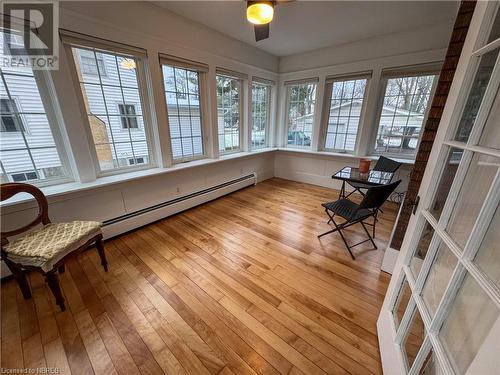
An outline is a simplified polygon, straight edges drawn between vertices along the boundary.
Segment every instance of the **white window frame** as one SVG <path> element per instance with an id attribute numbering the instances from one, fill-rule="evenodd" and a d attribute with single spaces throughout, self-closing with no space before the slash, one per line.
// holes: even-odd
<path id="1" fill-rule="evenodd" d="M 162 88 L 163 102 L 167 119 L 169 150 L 169 156 L 172 164 L 178 164 L 197 160 L 206 159 L 208 156 L 208 136 L 210 133 L 210 118 L 208 110 L 208 74 L 209 68 L 207 64 L 202 63 L 169 55 L 159 54 L 160 68 L 162 80 L 161 84 Z M 170 128 L 170 124 L 168 124 L 168 108 L 164 84 L 165 78 L 163 74 L 163 65 L 167 66 L 194 71 L 198 73 L 198 84 L 200 108 L 201 132 L 203 154 L 200 155 L 196 155 L 188 157 L 178 158 L 174 158 L 172 148 Z"/>
<path id="2" fill-rule="evenodd" d="M 363 124 L 366 117 L 366 104 L 371 83 L 372 71 L 367 72 L 361 72 L 337 76 L 330 76 L 326 77 L 324 92 L 324 97 L 323 112 L 321 115 L 321 119 L 319 143 L 319 150 L 326 152 L 337 153 L 342 153 L 356 155 L 362 133 Z M 335 83 L 349 81 L 353 81 L 355 80 L 366 80 L 365 91 L 364 91 L 362 107 L 360 111 L 360 115 L 355 143 L 354 150 L 343 150 L 326 147 L 326 142 L 331 105 L 331 101 L 333 85 Z"/>
<path id="3" fill-rule="evenodd" d="M 122 174 L 127 172 L 150 169 L 157 167 L 155 145 L 153 141 L 153 130 L 154 122 L 149 110 L 152 96 L 148 90 L 147 69 L 148 61 L 146 51 L 139 48 L 90 37 L 71 32 L 61 31 L 61 35 L 65 51 L 69 59 L 69 67 L 73 83 L 80 106 L 85 113 L 84 119 L 85 129 L 89 142 L 89 148 L 92 158 L 96 175 L 97 178 L 106 176 Z M 137 79 L 139 95 L 141 101 L 142 113 L 144 124 L 144 129 L 148 151 L 149 162 L 141 165 L 129 165 L 106 170 L 101 170 L 96 148 L 94 142 L 87 113 L 85 107 L 83 94 L 80 84 L 74 55 L 72 49 L 73 47 L 98 52 L 113 54 L 124 57 L 133 57 L 136 63 Z"/>
<path id="4" fill-rule="evenodd" d="M 318 98 L 319 78 L 309 78 L 305 79 L 302 79 L 284 82 L 286 99 L 285 101 L 284 128 L 283 138 L 284 142 L 283 143 L 286 148 L 294 149 L 311 150 L 313 149 L 314 135 L 314 130 L 316 123 L 315 119 L 318 114 Z M 309 146 L 293 145 L 288 145 L 289 119 L 289 113 L 291 88 L 296 85 L 306 85 L 308 84 L 313 84 L 315 87 L 315 93 L 314 110 L 312 113 L 312 127 L 310 144 Z"/>
<path id="5" fill-rule="evenodd" d="M 73 170 L 70 166 L 66 144 L 63 135 L 63 126 L 61 118 L 58 116 L 59 110 L 59 104 L 49 72 L 45 70 L 32 70 L 33 75 L 47 119 L 50 131 L 55 143 L 55 148 L 58 154 L 64 176 L 57 178 L 30 180 L 30 184 L 40 187 L 62 184 L 70 182 L 74 180 Z M 20 119 L 25 131 L 7 133 L 2 133 L 2 137 L 20 133 L 24 135 L 28 134 L 29 130 L 20 117 Z M 17 98 L 11 97 L 16 103 L 18 111 L 20 107 L 17 102 Z M 4 171 L 2 165 L 2 173 L 8 179 L 8 174 Z M 32 165 L 36 165 L 32 159 Z"/>
<path id="6" fill-rule="evenodd" d="M 374 125 L 370 134 L 368 154 L 372 156 L 385 156 L 400 159 L 415 160 L 415 158 L 419 148 L 421 140 L 432 104 L 439 77 L 441 67 L 441 63 L 434 63 L 430 64 L 423 64 L 420 66 L 390 69 L 383 70 L 380 80 L 380 87 L 377 107 Z M 388 80 L 397 78 L 408 77 L 427 76 L 429 75 L 435 75 L 430 93 L 428 104 L 424 114 L 421 130 L 419 135 L 414 154 L 395 153 L 387 152 L 376 152 L 376 147 L 375 145 L 380 123 Z"/>
<path id="7" fill-rule="evenodd" d="M 238 82 L 239 96 L 239 146 L 237 149 L 229 150 L 230 151 L 221 150 L 220 143 L 219 145 L 217 141 L 218 146 L 218 155 L 225 155 L 232 154 L 244 151 L 244 135 L 245 131 L 244 110 L 244 88 L 245 84 L 248 80 L 247 75 L 229 70 L 221 68 L 216 68 L 216 94 L 215 98 L 217 99 L 217 93 L 218 89 L 217 84 L 217 77 L 220 76 L 235 80 Z M 217 122 L 215 127 L 217 140 L 218 140 L 219 136 L 218 129 L 218 120 L 219 122 L 217 101 L 215 107 L 216 111 L 215 116 Z"/>
<path id="8" fill-rule="evenodd" d="M 273 81 L 263 79 L 256 77 L 252 77 L 250 84 L 251 91 L 249 105 L 250 105 L 249 112 L 251 121 L 249 125 L 249 150 L 256 150 L 264 148 L 269 147 L 270 142 L 271 122 L 271 115 L 273 100 L 272 98 L 275 87 L 275 82 Z M 267 120 L 265 130 L 265 141 L 263 145 L 257 147 L 253 146 L 252 136 L 253 134 L 253 87 L 254 83 L 260 85 L 265 86 L 269 88 L 269 94 L 267 100 Z"/>

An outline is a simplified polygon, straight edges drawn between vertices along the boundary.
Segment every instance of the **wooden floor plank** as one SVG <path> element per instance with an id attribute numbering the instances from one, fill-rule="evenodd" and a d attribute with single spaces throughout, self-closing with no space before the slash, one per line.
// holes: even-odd
<path id="1" fill-rule="evenodd" d="M 24 301 L 13 279 L 2 283 L 1 350 L 3 368 L 55 367 L 63 374 L 176 374 L 182 375 L 281 374 L 380 374 L 381 369 L 376 332 L 376 321 L 390 277 L 379 270 L 384 251 L 372 250 L 369 243 L 355 248 L 356 260 L 351 259 L 338 235 L 334 234 L 317 240 L 317 234 L 329 229 L 321 203 L 336 199 L 339 191 L 275 178 L 157 222 L 106 242 L 109 272 L 104 272 L 96 250 L 92 248 L 67 264 L 66 271 L 60 278 L 68 309 L 62 313 L 40 274 L 29 275 L 34 298 Z M 386 246 L 398 209 L 397 205 L 387 202 L 378 223 L 376 242 L 380 249 Z M 364 239 L 364 232 L 353 225 L 345 234 L 352 243 Z"/>

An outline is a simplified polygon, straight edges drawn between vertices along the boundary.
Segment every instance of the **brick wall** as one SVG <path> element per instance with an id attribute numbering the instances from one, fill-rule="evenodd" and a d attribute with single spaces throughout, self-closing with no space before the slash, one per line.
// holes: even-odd
<path id="1" fill-rule="evenodd" d="M 421 141 L 416 156 L 416 160 L 410 175 L 410 179 L 402 210 L 390 245 L 394 249 L 400 249 L 412 212 L 412 204 L 416 199 L 437 131 L 452 82 L 475 7 L 476 1 L 462 1 L 458 12 L 453 31 L 439 78 L 427 121 L 424 127 Z"/>

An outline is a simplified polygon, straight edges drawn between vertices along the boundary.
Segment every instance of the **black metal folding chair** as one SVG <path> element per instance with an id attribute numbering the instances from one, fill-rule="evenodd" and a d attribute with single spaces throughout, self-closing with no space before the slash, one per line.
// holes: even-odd
<path id="1" fill-rule="evenodd" d="M 383 156 L 380 156 L 372 171 L 386 172 L 391 173 L 395 173 L 401 166 L 403 164 L 396 161 Z M 345 181 L 355 189 L 348 194 L 345 198 L 349 197 L 352 193 L 358 192 L 362 195 L 365 195 L 365 192 L 361 190 L 366 190 L 373 186 L 373 183 L 372 185 L 361 183 L 363 182 Z"/>
<path id="2" fill-rule="evenodd" d="M 318 238 L 338 231 L 347 249 L 353 260 L 356 259 L 350 249 L 365 242 L 371 241 L 375 249 L 378 249 L 374 241 L 377 216 L 380 208 L 394 190 L 400 184 L 401 180 L 399 180 L 390 184 L 370 187 L 367 191 L 363 199 L 360 204 L 356 203 L 344 198 L 333 202 L 323 203 L 322 205 L 325 209 L 326 213 L 330 219 L 328 223 L 332 222 L 336 228 L 319 235 Z M 353 245 L 349 245 L 342 230 L 359 222 L 369 238 Z M 335 214 L 346 220 L 344 223 L 337 223 L 334 219 Z M 373 238 L 370 234 L 365 225 L 369 225 L 373 227 Z M 372 216 L 374 223 L 365 223 L 364 221 Z"/>

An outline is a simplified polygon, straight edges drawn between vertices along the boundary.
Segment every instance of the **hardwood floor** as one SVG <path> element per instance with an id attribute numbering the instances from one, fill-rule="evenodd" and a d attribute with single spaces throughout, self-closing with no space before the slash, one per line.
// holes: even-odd
<path id="1" fill-rule="evenodd" d="M 397 211 L 396 204 L 386 203 L 377 228 L 378 250 L 372 250 L 369 242 L 353 249 L 357 260 L 351 260 L 337 233 L 318 240 L 315 236 L 329 228 L 321 203 L 336 198 L 339 192 L 315 186 L 278 179 L 272 179 L 106 242 L 109 272 L 103 273 L 96 250 L 91 249 L 67 265 L 61 281 L 68 309 L 61 313 L 40 274 L 29 275 L 34 298 L 25 301 L 13 279 L 3 283 L 1 290 L 1 364 L 3 368 L 56 367 L 63 374 L 293 374 L 365 374 L 381 372 L 376 330 L 376 321 L 390 277 L 379 270 L 382 257 Z M 361 227 L 353 226 L 347 230 L 351 243 L 364 239 Z"/>

